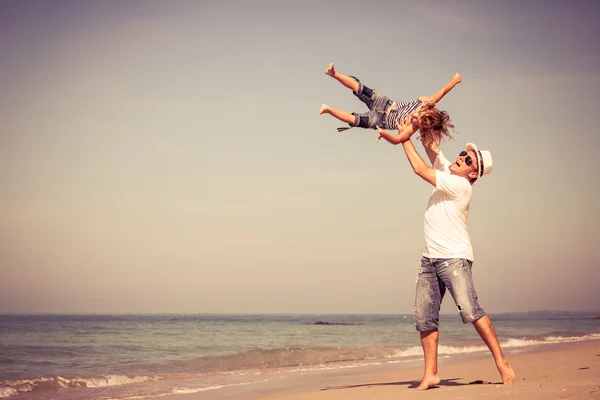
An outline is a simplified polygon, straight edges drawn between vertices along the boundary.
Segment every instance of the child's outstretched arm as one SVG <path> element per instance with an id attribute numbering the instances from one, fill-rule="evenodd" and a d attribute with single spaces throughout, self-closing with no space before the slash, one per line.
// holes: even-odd
<path id="1" fill-rule="evenodd" d="M 396 145 L 402 143 L 410 138 L 417 130 L 416 126 L 412 124 L 411 120 L 412 116 L 408 115 L 401 118 L 398 125 L 398 135 L 396 136 L 392 135 L 378 126 L 377 125 L 378 135 L 376 142 L 383 138 L 390 143 Z"/>
<path id="2" fill-rule="evenodd" d="M 438 91 L 429 98 L 429 104 L 436 105 L 434 104 L 438 102 L 447 94 L 458 84 L 462 82 L 462 79 L 459 73 L 456 73 L 449 82 L 445 85 Z M 422 97 L 418 97 L 420 101 L 425 102 Z"/>

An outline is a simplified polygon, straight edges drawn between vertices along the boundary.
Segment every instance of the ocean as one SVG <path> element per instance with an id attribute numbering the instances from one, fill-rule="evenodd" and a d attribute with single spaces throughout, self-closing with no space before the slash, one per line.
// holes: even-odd
<path id="1" fill-rule="evenodd" d="M 0 398 L 13 400 L 30 399 L 82 400 L 87 399 L 148 399 L 178 394 L 195 393 L 198 398 L 214 400 L 243 398 L 285 385 L 299 377 L 313 374 L 316 380 L 324 370 L 348 374 L 363 368 L 406 368 L 421 365 L 422 353 L 411 315 L 185 315 L 177 314 L 155 315 L 26 315 L 0 314 Z M 491 315 L 505 354 L 533 351 L 570 342 L 600 339 L 600 321 L 593 315 L 549 313 Z M 462 358 L 491 356 L 471 325 L 463 325 L 458 315 L 441 315 L 439 356 L 441 363 Z"/>

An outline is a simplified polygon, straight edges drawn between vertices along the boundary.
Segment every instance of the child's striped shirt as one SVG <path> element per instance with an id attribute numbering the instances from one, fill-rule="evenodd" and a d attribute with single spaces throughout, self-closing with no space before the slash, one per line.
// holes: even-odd
<path id="1" fill-rule="evenodd" d="M 390 107 L 395 105 L 398 107 L 395 109 L 390 111 L 385 119 L 383 129 L 394 130 L 398 128 L 398 120 L 402 117 L 410 114 L 418 108 L 422 103 L 421 101 L 418 100 L 410 102 L 394 102 Z"/>

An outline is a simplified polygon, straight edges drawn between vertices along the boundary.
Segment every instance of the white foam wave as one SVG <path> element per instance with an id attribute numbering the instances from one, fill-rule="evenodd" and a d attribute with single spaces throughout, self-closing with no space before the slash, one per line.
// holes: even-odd
<path id="1" fill-rule="evenodd" d="M 393 357 L 406 357 L 419 356 L 423 355 L 423 352 L 421 347 L 414 346 L 407 349 L 399 350 L 393 353 Z M 444 346 L 440 346 L 440 348 L 442 347 Z"/>
<path id="2" fill-rule="evenodd" d="M 173 394 L 189 394 L 196 393 L 204 391 L 219 389 L 224 387 L 224 385 L 219 385 L 217 386 L 212 386 L 201 388 L 190 389 L 190 388 L 179 389 L 175 389 L 173 390 Z"/>
<path id="3" fill-rule="evenodd" d="M 439 345 L 438 349 L 438 353 L 440 356 L 449 355 L 464 354 L 468 354 L 475 353 L 487 350 L 487 347 L 483 346 L 469 346 L 459 347 L 453 346 Z M 394 357 L 417 357 L 423 355 L 423 351 L 421 347 L 418 346 L 414 346 L 407 349 L 400 350 L 394 353 Z"/>
<path id="4" fill-rule="evenodd" d="M 524 347 L 541 345 L 548 344 L 556 344 L 574 342 L 578 342 L 590 340 L 596 340 L 600 339 L 600 333 L 591 334 L 579 336 L 550 336 L 544 337 L 540 339 L 517 339 L 515 338 L 509 339 L 502 345 L 505 347 Z"/>
<path id="5" fill-rule="evenodd" d="M 140 400 L 158 398 L 170 396 L 174 394 L 191 394 L 209 390 L 213 390 L 222 388 L 228 385 L 220 385 L 218 386 L 213 386 L 201 388 L 191 389 L 176 389 L 162 393 L 155 393 L 144 395 L 138 395 L 126 397 L 114 398 L 107 398 L 103 400 Z"/>
<path id="6" fill-rule="evenodd" d="M 141 383 L 159 380 L 161 377 L 153 376 L 137 376 L 131 377 L 120 375 L 107 375 L 107 376 L 92 378 L 76 378 L 77 381 L 85 382 L 87 387 L 107 387 L 118 386 L 136 383 Z"/>
<path id="7" fill-rule="evenodd" d="M 136 376 L 132 377 L 121 375 L 108 375 L 104 376 L 83 378 L 65 378 L 60 376 L 50 377 L 44 377 L 32 379 L 12 380 L 0 380 L 0 398 L 7 397 L 30 392 L 40 388 L 53 389 L 76 388 L 85 387 L 92 388 L 120 386 L 129 384 L 140 383 L 159 380 L 161 377 L 151 376 Z"/>
<path id="8" fill-rule="evenodd" d="M 580 336 L 550 336 L 539 339 L 522 339 L 512 338 L 500 344 L 504 348 L 511 348 L 532 347 L 541 345 L 566 343 L 600 339 L 600 333 Z M 489 351 L 485 345 L 465 346 L 453 346 L 439 345 L 438 352 L 439 355 L 445 355 L 470 354 Z M 407 357 L 422 356 L 423 352 L 421 346 L 416 346 L 394 352 L 393 357 Z"/>
<path id="9" fill-rule="evenodd" d="M 16 389 L 8 387 L 4 388 L 0 388 L 0 398 L 4 398 L 17 395 L 19 393 Z"/>
<path id="10" fill-rule="evenodd" d="M 106 400 L 139 400 L 153 398 L 158 398 L 163 397 L 170 396 L 174 394 L 192 394 L 212 390 L 220 389 L 225 387 L 242 386 L 248 385 L 261 382 L 266 382 L 269 380 L 265 379 L 260 381 L 250 382 L 244 382 L 232 384 L 218 385 L 204 387 L 194 388 L 177 388 L 161 393 L 156 393 L 145 395 L 139 395 L 122 398 L 115 398 L 103 399 Z"/>
<path id="11" fill-rule="evenodd" d="M 547 341 L 558 342 L 567 342 L 578 341 L 595 340 L 600 339 L 600 333 L 593 333 L 595 334 L 591 334 L 582 336 L 560 337 L 562 336 L 550 336 L 543 339 Z"/>

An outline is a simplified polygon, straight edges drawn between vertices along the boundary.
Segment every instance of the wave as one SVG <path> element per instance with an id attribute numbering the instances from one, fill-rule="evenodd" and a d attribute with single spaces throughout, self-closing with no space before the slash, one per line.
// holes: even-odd
<path id="1" fill-rule="evenodd" d="M 596 334 L 590 334 L 578 336 L 548 336 L 536 339 L 516 338 L 511 338 L 501 343 L 501 347 L 505 349 L 529 347 L 533 347 L 542 345 L 566 343 L 600 339 L 600 333 Z M 484 345 L 462 346 L 451 346 L 439 345 L 438 352 L 439 355 L 449 355 L 472 354 L 480 352 L 487 352 L 488 348 Z M 395 357 L 405 357 L 420 356 L 423 354 L 421 346 L 416 346 L 400 350 L 395 353 Z"/>
<path id="2" fill-rule="evenodd" d="M 341 348 L 335 347 L 276 349 L 268 350 L 254 350 L 220 358 L 219 365 L 225 371 L 236 372 L 240 363 L 246 366 L 245 370 L 290 367 L 321 367 L 334 364 L 339 364 L 351 362 L 355 365 L 365 365 L 358 362 L 381 360 L 382 361 L 394 359 L 405 360 L 420 358 L 423 354 L 421 346 L 415 346 L 403 348 L 369 346 L 357 348 Z M 551 336 L 530 339 L 526 338 L 511 338 L 501 343 L 502 348 L 507 349 L 526 348 L 532 348 L 543 345 L 566 343 L 600 339 L 600 333 L 577 336 Z M 459 346 L 439 345 L 438 354 L 444 356 L 475 354 L 488 351 L 487 345 L 475 345 Z"/>
<path id="3" fill-rule="evenodd" d="M 156 376 L 135 376 L 131 377 L 122 375 L 104 375 L 106 376 L 65 378 L 60 376 L 15 380 L 0 380 L 0 398 L 4 398 L 25 393 L 41 390 L 48 391 L 70 388 L 80 388 L 85 387 L 89 388 L 112 387 L 137 383 L 144 383 L 158 380 L 164 378 Z"/>
<path id="4" fill-rule="evenodd" d="M 370 360 L 393 357 L 396 349 L 376 346 L 367 346 L 354 348 L 334 347 L 297 347 L 266 349 L 255 349 L 228 355 L 213 357 L 204 357 L 191 360 L 173 362 L 165 369 L 170 369 L 195 373 L 208 373 L 259 370 L 316 365 L 323 365 L 351 361 Z"/>
<path id="5" fill-rule="evenodd" d="M 44 378 L 14 381 L 4 381 L 0 380 L 0 398 L 6 398 L 36 391 L 47 391 L 72 388 L 91 388 L 114 387 L 132 384 L 153 382 L 161 380 L 165 381 L 171 379 L 175 380 L 180 379 L 192 378 L 195 375 L 175 375 L 159 377 L 139 376 L 133 377 L 109 375 L 105 376 L 92 378 L 78 378 L 68 379 L 60 377 Z M 267 381 L 265 378 L 260 380 L 233 383 L 213 384 L 213 385 L 197 387 L 183 387 L 179 388 L 173 387 L 154 388 L 154 390 L 145 391 L 143 390 L 134 395 L 123 393 L 116 397 L 110 396 L 103 396 L 104 399 L 121 400 L 137 400 L 160 397 L 176 394 L 190 394 L 220 389 L 226 387 L 244 386 Z M 196 376 L 202 376 L 202 374 Z"/>
<path id="6" fill-rule="evenodd" d="M 229 384 L 210 386 L 203 387 L 185 388 L 178 388 L 164 389 L 160 391 L 149 393 L 140 394 L 131 396 L 127 395 L 124 397 L 115 397 L 117 398 L 109 397 L 105 398 L 105 400 L 142 400 L 152 398 L 162 397 L 170 395 L 187 394 L 192 394 L 207 391 L 219 389 L 226 387 L 232 387 L 249 385 L 254 384 L 260 382 L 266 382 L 266 379 L 261 381 L 253 382 L 245 382 Z"/>

